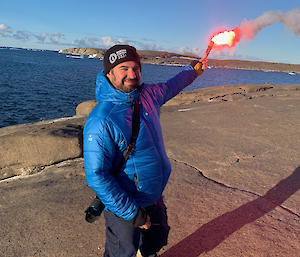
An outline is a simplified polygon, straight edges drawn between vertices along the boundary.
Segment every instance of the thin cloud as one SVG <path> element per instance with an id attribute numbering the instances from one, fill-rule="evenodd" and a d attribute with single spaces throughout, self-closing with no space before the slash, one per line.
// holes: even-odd
<path id="1" fill-rule="evenodd" d="M 0 35 L 4 37 L 10 37 L 9 33 L 12 33 L 13 31 L 13 29 L 11 27 L 4 24 L 0 24 Z"/>
<path id="2" fill-rule="evenodd" d="M 31 33 L 26 30 L 21 30 L 23 31 L 17 31 L 16 34 L 13 35 L 14 38 L 18 40 L 25 41 L 29 41 L 32 35 L 31 34 Z"/>
<path id="3" fill-rule="evenodd" d="M 44 43 L 47 36 L 47 34 L 48 33 L 44 32 L 39 35 L 34 35 L 34 38 L 35 36 L 38 40 L 38 43 L 42 43 L 43 44 Z"/>
<path id="4" fill-rule="evenodd" d="M 141 40 L 146 41 L 157 42 L 155 40 L 144 38 L 143 38 Z"/>
<path id="5" fill-rule="evenodd" d="M 65 35 L 60 32 L 51 32 L 53 33 L 42 32 L 41 34 L 37 35 L 33 35 L 34 37 L 38 39 L 37 43 L 44 44 L 64 45 L 68 45 L 69 44 L 61 43 L 60 42 L 60 41 Z M 48 42 L 47 40 L 48 38 Z"/>
<path id="6" fill-rule="evenodd" d="M 49 33 L 48 36 L 49 36 L 52 43 L 55 44 L 59 44 L 59 42 L 60 38 L 64 36 L 61 32 L 55 32 L 53 33 Z"/>
<path id="7" fill-rule="evenodd" d="M 72 45 L 79 47 L 90 47 L 90 43 L 86 41 L 88 39 L 84 36 L 79 40 L 77 39 L 71 42 Z"/>
<path id="8" fill-rule="evenodd" d="M 103 37 L 101 38 L 102 44 L 102 45 L 106 47 L 110 47 L 118 43 L 119 43 L 119 41 L 114 39 L 109 36 L 105 36 L 107 37 Z"/>
<path id="9" fill-rule="evenodd" d="M 89 42 L 92 46 L 96 46 L 98 44 L 95 42 L 99 42 L 99 39 L 94 36 L 91 36 L 91 38 L 90 36 L 88 40 Z"/>
<path id="10" fill-rule="evenodd" d="M 119 44 L 127 44 L 128 40 L 120 39 L 113 39 L 112 37 L 108 36 L 104 37 L 101 38 L 102 45 L 104 48 L 108 48 L 114 45 Z"/>
<path id="11" fill-rule="evenodd" d="M 196 55 L 200 57 L 201 55 L 202 57 L 205 52 L 205 50 L 195 47 L 191 49 L 193 50 L 191 52 Z"/>
<path id="12" fill-rule="evenodd" d="M 142 50 L 146 50 L 157 51 L 156 44 L 152 43 L 150 43 L 146 44 L 142 43 L 137 44 L 139 45 L 139 49 Z"/>
<path id="13" fill-rule="evenodd" d="M 184 46 L 182 47 L 172 47 L 167 50 L 169 52 L 181 54 L 188 52 L 189 52 L 191 51 L 189 47 Z"/>

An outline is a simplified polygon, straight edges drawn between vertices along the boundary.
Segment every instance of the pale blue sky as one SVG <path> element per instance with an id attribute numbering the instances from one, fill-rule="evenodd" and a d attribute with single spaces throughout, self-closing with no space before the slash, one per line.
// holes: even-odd
<path id="1" fill-rule="evenodd" d="M 294 24 L 300 24 L 300 7 L 299 0 L 253 0 L 249 1 L 235 0 L 174 0 L 170 1 L 164 0 L 139 1 L 135 0 L 121 1 L 83 0 L 27 0 L 2 0 L 0 4 L 0 46 L 5 46 L 57 50 L 73 47 L 88 47 L 107 48 L 116 43 L 130 44 L 141 50 L 156 50 L 180 53 L 191 52 L 202 56 L 205 51 L 210 39 L 214 32 L 223 29 L 229 30 L 241 25 L 244 20 L 254 20 L 270 10 L 277 14 L 279 9 L 283 13 L 289 13 L 292 9 L 295 14 L 287 19 L 292 24 L 294 18 Z M 257 60 L 300 64 L 300 28 L 292 28 L 288 30 L 282 22 L 275 22 L 261 29 L 254 40 L 244 41 L 244 36 L 239 44 L 231 51 L 217 52 L 213 50 L 208 58 L 227 59 Z"/>

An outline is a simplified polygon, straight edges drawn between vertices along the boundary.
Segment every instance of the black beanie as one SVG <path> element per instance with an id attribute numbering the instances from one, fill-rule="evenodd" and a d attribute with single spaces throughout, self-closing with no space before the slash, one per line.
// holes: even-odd
<path id="1" fill-rule="evenodd" d="M 104 57 L 104 74 L 107 74 L 112 68 L 121 63 L 128 61 L 134 61 L 139 64 L 140 68 L 141 67 L 140 58 L 135 48 L 131 46 L 127 45 L 115 45 L 106 51 Z"/>

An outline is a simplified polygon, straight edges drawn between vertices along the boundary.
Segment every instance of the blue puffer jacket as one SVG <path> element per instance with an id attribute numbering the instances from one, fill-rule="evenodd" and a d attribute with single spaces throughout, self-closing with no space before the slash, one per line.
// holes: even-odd
<path id="1" fill-rule="evenodd" d="M 137 89 L 129 93 L 123 93 L 110 85 L 102 71 L 98 73 L 96 84 L 96 99 L 98 103 L 89 115 L 84 128 L 84 155 L 86 182 L 104 203 L 107 209 L 126 220 L 132 220 L 138 212 L 139 206 L 146 207 L 151 205 L 159 199 L 167 183 L 171 170 L 171 166 L 165 150 L 160 122 L 160 107 L 166 102 L 180 92 L 183 88 L 192 83 L 197 76 L 196 71 L 190 66 L 186 66 L 180 73 L 163 83 L 155 84 L 143 84 L 141 92 Z M 116 178 L 110 175 L 119 162 L 131 138 L 133 105 L 139 97 L 140 111 L 140 131 L 134 150 Z"/>

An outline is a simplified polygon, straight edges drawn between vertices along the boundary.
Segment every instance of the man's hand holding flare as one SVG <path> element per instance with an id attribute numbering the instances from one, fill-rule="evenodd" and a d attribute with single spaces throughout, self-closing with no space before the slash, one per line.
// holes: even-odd
<path id="1" fill-rule="evenodd" d="M 203 57 L 197 61 L 193 61 L 191 64 L 196 71 L 198 75 L 198 76 L 202 74 L 207 68 L 207 58 L 214 45 L 214 43 L 212 40 L 207 48 L 205 53 Z"/>
<path id="2" fill-rule="evenodd" d="M 197 61 L 193 61 L 191 64 L 191 65 L 195 70 L 197 72 L 198 76 L 202 74 L 207 68 L 207 58 L 206 56 L 202 56 L 204 57 L 202 58 Z"/>

